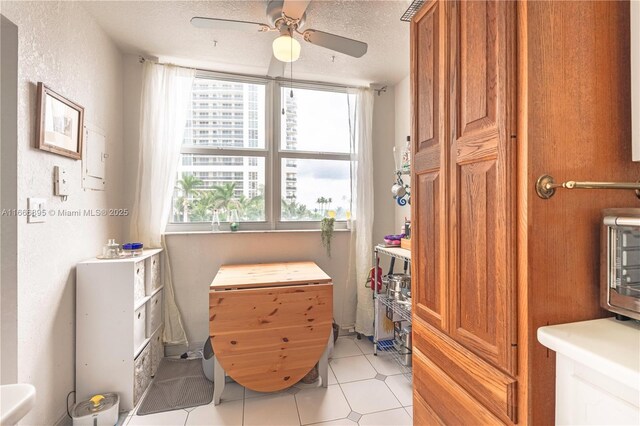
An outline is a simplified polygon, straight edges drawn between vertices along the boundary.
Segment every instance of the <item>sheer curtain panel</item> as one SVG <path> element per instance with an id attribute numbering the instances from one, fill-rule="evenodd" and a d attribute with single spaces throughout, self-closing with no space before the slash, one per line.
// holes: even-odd
<path id="1" fill-rule="evenodd" d="M 356 100 L 353 106 L 355 121 L 352 131 L 353 156 L 352 165 L 352 202 L 355 214 L 355 219 L 352 227 L 351 252 L 354 257 L 350 263 L 350 268 L 355 268 L 355 274 L 350 274 L 350 280 L 355 275 L 355 290 L 357 302 L 355 331 L 368 336 L 373 335 L 373 328 L 374 310 L 371 290 L 365 287 L 371 266 L 373 249 L 372 248 L 373 241 L 372 236 L 374 217 L 373 160 L 372 147 L 372 129 L 374 97 L 371 89 L 354 89 L 349 92 L 355 94 Z"/>
<path id="2" fill-rule="evenodd" d="M 141 98 L 139 152 L 137 183 L 132 213 L 131 234 L 133 238 L 144 243 L 146 247 L 163 247 L 165 270 L 164 311 L 165 325 L 163 339 L 169 345 L 188 345 L 179 309 L 176 304 L 171 277 L 171 270 L 167 248 L 164 242 L 163 234 L 169 218 L 175 177 L 188 112 L 190 107 L 195 70 L 173 66 L 152 63 L 148 61 L 143 64 L 143 78 Z"/>

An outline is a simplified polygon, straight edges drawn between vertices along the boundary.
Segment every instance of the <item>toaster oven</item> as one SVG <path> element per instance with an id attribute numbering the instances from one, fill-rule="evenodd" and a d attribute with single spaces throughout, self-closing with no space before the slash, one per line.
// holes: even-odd
<path id="1" fill-rule="evenodd" d="M 601 284 L 600 299 L 602 307 L 616 314 L 617 319 L 623 319 L 627 317 L 640 320 L 640 209 L 608 209 L 603 211 L 602 235 Z"/>

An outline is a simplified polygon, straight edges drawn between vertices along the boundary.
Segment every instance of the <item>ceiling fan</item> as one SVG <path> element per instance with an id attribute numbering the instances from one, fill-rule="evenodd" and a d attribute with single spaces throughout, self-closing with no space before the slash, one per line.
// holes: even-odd
<path id="1" fill-rule="evenodd" d="M 294 37 L 294 33 L 300 34 L 306 42 L 358 58 L 363 56 L 367 51 L 368 46 L 366 43 L 337 35 L 313 29 L 301 30 L 306 20 L 306 10 L 311 0 L 270 0 L 267 5 L 266 13 L 268 23 L 261 23 L 245 21 L 200 17 L 192 17 L 191 24 L 198 28 L 268 32 L 277 31 L 281 34 L 273 42 L 273 52 L 267 75 L 273 77 L 278 77 L 283 75 L 286 63 L 295 61 L 299 58 L 301 45 Z"/>

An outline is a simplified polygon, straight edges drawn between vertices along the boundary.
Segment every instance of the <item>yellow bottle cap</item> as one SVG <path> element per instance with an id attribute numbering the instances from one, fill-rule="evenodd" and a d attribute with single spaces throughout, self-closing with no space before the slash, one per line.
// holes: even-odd
<path id="1" fill-rule="evenodd" d="M 93 403 L 94 407 L 98 407 L 105 398 L 103 395 L 97 394 L 99 395 L 94 395 L 89 401 Z"/>

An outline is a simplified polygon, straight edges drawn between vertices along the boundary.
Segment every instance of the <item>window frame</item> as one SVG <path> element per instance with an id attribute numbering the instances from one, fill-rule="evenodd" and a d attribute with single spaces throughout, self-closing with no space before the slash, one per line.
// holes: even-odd
<path id="1" fill-rule="evenodd" d="M 320 229 L 320 221 L 285 221 L 281 220 L 282 170 L 281 165 L 284 158 L 302 159 L 354 161 L 354 153 L 337 153 L 285 150 L 281 149 L 281 91 L 289 88 L 348 93 L 349 87 L 319 83 L 257 77 L 198 70 L 195 79 L 207 79 L 220 80 L 238 83 L 258 84 L 265 86 L 265 148 L 240 148 L 193 146 L 181 146 L 180 154 L 192 154 L 226 156 L 257 157 L 264 158 L 265 164 L 265 221 L 241 221 L 240 231 L 296 230 L 307 230 Z M 206 222 L 171 222 L 171 217 L 164 232 L 204 232 L 211 231 L 211 224 Z M 348 229 L 347 220 L 335 220 L 334 229 Z M 230 231 L 228 222 L 221 222 L 220 231 Z M 203 120 L 200 116 L 191 119 Z M 351 193 L 354 185 L 351 181 Z"/>

